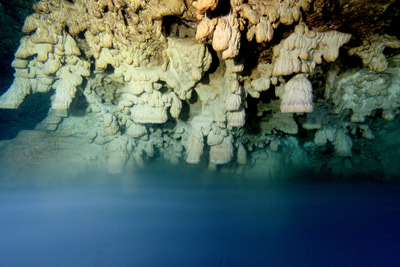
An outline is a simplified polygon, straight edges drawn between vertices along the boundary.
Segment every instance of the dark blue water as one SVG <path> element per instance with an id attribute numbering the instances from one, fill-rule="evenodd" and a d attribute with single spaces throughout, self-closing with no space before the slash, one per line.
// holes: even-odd
<path id="1" fill-rule="evenodd" d="M 56 177 L 14 180 L 2 179 L 0 194 L 0 266 L 400 266 L 400 189 L 398 185 L 334 182 L 288 182 L 282 183 L 237 179 L 204 173 L 169 173 L 166 169 L 162 171 L 143 171 L 123 177 L 88 177 L 67 181 L 57 181 Z"/>

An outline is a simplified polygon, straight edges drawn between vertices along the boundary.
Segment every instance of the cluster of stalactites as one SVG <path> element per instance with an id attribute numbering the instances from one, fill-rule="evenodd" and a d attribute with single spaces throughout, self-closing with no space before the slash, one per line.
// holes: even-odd
<path id="1" fill-rule="evenodd" d="M 341 113 L 345 110 L 351 110 L 352 114 L 350 118 L 351 122 L 360 123 L 365 122 L 367 116 L 372 116 L 378 110 L 382 110 L 381 116 L 385 119 L 391 121 L 396 117 L 400 103 L 399 97 L 400 93 L 400 82 L 399 63 L 395 63 L 380 74 L 364 68 L 356 72 L 350 70 L 340 75 L 331 72 L 331 77 L 328 77 L 332 82 L 326 89 L 331 91 L 330 98 L 334 104 L 336 113 Z"/>
<path id="2" fill-rule="evenodd" d="M 246 38 L 250 41 L 254 39 L 259 43 L 272 41 L 274 29 L 278 27 L 280 23 L 289 25 L 300 20 L 301 16 L 301 10 L 308 11 L 311 0 L 292 1 L 294 0 L 276 1 L 269 1 L 265 2 L 259 1 L 250 1 L 247 3 L 231 0 L 231 9 L 228 15 L 215 18 L 208 18 L 206 14 L 202 14 L 202 19 L 198 25 L 196 35 L 196 40 L 203 41 L 208 37 L 212 37 L 212 44 L 215 51 L 222 51 L 222 59 L 233 58 L 237 56 L 240 48 L 241 34 L 247 27 L 247 33 Z M 202 13 L 206 11 L 215 9 L 218 5 L 218 1 L 212 0 L 206 1 L 197 1 L 191 4 Z"/>
<path id="3" fill-rule="evenodd" d="M 312 31 L 304 24 L 299 24 L 291 35 L 280 42 L 280 44 L 274 47 L 274 61 L 273 76 L 280 76 L 289 75 L 295 73 L 312 73 L 317 64 L 322 64 L 322 58 L 329 62 L 333 62 L 338 58 L 339 52 L 339 48 L 350 40 L 351 36 L 352 35 L 335 31 L 321 32 Z"/>
<path id="4" fill-rule="evenodd" d="M 235 150 L 235 143 L 237 148 L 237 162 L 244 162 L 245 152 L 239 144 L 238 140 L 234 140 L 231 129 L 234 127 L 242 127 L 245 123 L 245 112 L 246 102 L 244 96 L 244 88 L 240 84 L 238 80 L 238 72 L 243 71 L 243 65 L 236 65 L 233 59 L 229 59 L 216 71 L 211 75 L 209 84 L 201 84 L 195 88 L 202 105 L 201 113 L 190 119 L 191 130 L 186 143 L 186 160 L 188 163 L 195 164 L 199 163 L 203 154 L 204 146 L 208 146 L 209 155 L 209 161 L 210 167 L 229 163 L 233 159 Z"/>
<path id="5" fill-rule="evenodd" d="M 336 60 L 339 54 L 339 48 L 350 40 L 351 35 L 335 31 L 323 32 L 316 32 L 311 30 L 304 24 L 299 24 L 293 33 L 274 48 L 274 54 L 272 76 L 281 76 L 290 75 L 294 73 L 300 73 L 295 76 L 285 85 L 281 104 L 281 112 L 313 112 L 313 104 L 312 85 L 304 73 L 312 73 L 317 65 L 322 63 L 322 57 L 328 62 L 332 62 Z"/>
<path id="6" fill-rule="evenodd" d="M 361 46 L 353 48 L 348 51 L 349 55 L 355 55 L 359 56 L 362 60 L 363 64 L 368 67 L 372 70 L 376 72 L 381 72 L 385 71 L 388 65 L 385 55 L 383 53 L 385 47 L 396 49 L 400 48 L 400 41 L 396 37 L 387 35 L 374 35 L 369 38 L 365 40 L 363 40 L 363 44 Z"/>
<path id="7" fill-rule="evenodd" d="M 55 1 L 43 0 L 33 5 L 36 13 L 26 18 L 22 31 L 28 35 L 21 40 L 21 44 L 15 55 L 13 66 L 16 70 L 14 83 L 6 94 L 0 99 L 0 108 L 17 108 L 28 93 L 45 92 L 53 88 L 57 91 L 51 108 L 56 109 L 68 109 L 78 86 L 83 82 L 82 77 L 91 75 L 89 59 L 93 56 L 97 72 L 104 72 L 108 65 L 118 69 L 121 65 L 136 67 L 140 66 L 149 67 L 156 65 L 168 65 L 168 59 L 164 52 L 168 42 L 162 35 L 162 18 L 166 16 L 181 15 L 186 8 L 183 0 L 173 1 L 164 1 L 161 5 L 158 0 L 149 2 L 120 0 L 116 1 L 105 0 L 97 1 L 72 1 L 59 0 Z M 83 36 L 77 35 L 84 32 Z"/>
<path id="8" fill-rule="evenodd" d="M 173 118 L 178 118 L 181 111 L 182 105 L 181 100 L 186 100 L 190 99 L 194 85 L 201 79 L 210 66 L 211 62 L 211 56 L 205 45 L 189 40 L 183 40 L 176 38 L 168 38 L 168 47 L 165 53 L 168 64 L 164 66 L 160 67 L 155 66 L 151 68 L 134 67 L 124 63 L 116 69 L 115 74 L 117 77 L 122 76 L 125 82 L 121 101 L 119 102 L 118 112 L 131 114 L 131 119 L 137 123 L 164 123 L 168 120 L 167 109 L 168 107 Z"/>
<path id="9" fill-rule="evenodd" d="M 291 35 L 281 41 L 278 45 L 274 47 L 273 60 L 272 64 L 259 64 L 249 77 L 245 82 L 246 91 L 254 97 L 259 97 L 261 92 L 269 89 L 271 83 L 276 85 L 279 77 L 298 73 L 285 84 L 282 94 L 278 91 L 280 87 L 276 87 L 276 94 L 282 99 L 281 106 L 281 112 L 287 112 L 291 113 L 300 112 L 313 112 L 313 105 L 312 84 L 307 78 L 307 74 L 313 72 L 317 64 L 322 64 L 322 57 L 328 62 L 333 62 L 338 56 L 340 47 L 350 39 L 351 35 L 334 31 L 324 32 L 322 33 L 309 30 L 305 24 L 299 24 Z"/>
<path id="10" fill-rule="evenodd" d="M 299 20 L 301 16 L 300 9 L 307 10 L 309 6 L 309 1 L 300 1 L 296 4 L 292 1 L 271 1 L 266 4 L 255 0 L 248 3 L 231 4 L 231 12 L 226 16 L 210 19 L 205 14 L 197 28 L 196 39 L 203 42 L 207 37 L 212 36 L 212 45 L 214 50 L 221 51 L 222 59 L 226 59 L 234 57 L 238 54 L 240 46 L 240 35 L 245 25 L 243 19 L 247 19 L 247 39 L 252 40 L 255 36 L 256 42 L 269 42 L 273 36 L 273 31 L 280 23 L 291 24 Z M 339 48 L 351 39 L 351 35 L 335 31 L 323 32 L 311 31 L 304 23 L 297 25 L 294 32 L 274 48 L 273 61 L 266 73 L 254 80 L 250 76 L 251 85 L 246 85 L 246 91 L 254 97 L 258 97 L 260 92 L 269 89 L 270 83 L 277 84 L 276 77 L 285 76 L 298 73 L 312 73 L 317 64 L 321 64 L 323 58 L 328 62 L 334 62 L 339 54 Z M 300 75 L 305 82 L 301 83 L 302 87 L 295 91 L 291 89 L 285 89 L 284 99 L 282 107 L 282 112 L 312 112 L 312 89 L 311 84 L 304 75 Z M 234 105 L 240 99 L 232 95 L 228 100 L 228 104 Z M 293 99 L 288 101 L 289 92 L 293 93 Z M 297 76 L 289 85 L 298 80 Z M 297 96 L 298 100 L 294 100 Z"/>
<path id="11" fill-rule="evenodd" d="M 340 128 L 340 129 L 330 126 L 321 127 L 315 134 L 314 139 L 315 145 L 322 146 L 326 145 L 329 142 L 333 144 L 335 151 L 338 156 L 352 156 L 352 149 L 353 143 L 351 139 L 345 130 Z"/>
<path id="12" fill-rule="evenodd" d="M 0 99 L 0 108 L 18 108 L 27 94 L 41 92 L 46 92 L 51 89 L 55 89 L 56 93 L 51 104 L 53 109 L 68 109 L 76 92 L 77 88 L 83 81 L 82 77 L 90 76 L 90 64 L 84 59 L 80 58 L 81 52 L 76 42 L 72 36 L 64 30 L 60 30 L 59 25 L 53 25 L 41 15 L 35 14 L 27 18 L 24 27 L 24 32 L 33 32 L 33 34 L 26 36 L 21 39 L 21 43 L 15 54 L 15 58 L 11 65 L 15 70 L 15 78 L 13 83 L 6 93 Z"/>
<path id="13" fill-rule="evenodd" d="M 191 130 L 187 140 L 186 153 L 186 162 L 192 164 L 198 164 L 201 160 L 203 154 L 204 146 L 209 145 L 209 153 L 208 158 L 211 169 L 213 166 L 226 164 L 230 162 L 234 156 L 236 150 L 236 162 L 240 164 L 246 164 L 247 160 L 247 153 L 244 147 L 240 141 L 236 140 L 236 149 L 235 149 L 233 137 L 229 131 L 220 127 L 214 123 L 208 122 L 204 122 L 201 124 L 196 124 Z"/>

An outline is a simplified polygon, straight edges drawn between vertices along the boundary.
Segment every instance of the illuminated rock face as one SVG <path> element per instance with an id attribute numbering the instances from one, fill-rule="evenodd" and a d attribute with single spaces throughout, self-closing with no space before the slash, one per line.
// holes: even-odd
<path id="1" fill-rule="evenodd" d="M 195 1 L 173 0 L 154 0 L 146 1 L 42 0 L 34 5 L 35 13 L 26 18 L 22 31 L 27 35 L 22 38 L 11 67 L 15 69 L 13 85 L 0 97 L 0 108 L 17 109 L 27 95 L 55 90 L 48 118 L 39 125 L 37 129 L 54 131 L 61 136 L 86 136 L 87 142 L 103 146 L 107 161 L 105 165 L 110 173 L 122 173 L 128 164 L 143 166 L 148 158 L 159 157 L 176 164 L 182 161 L 192 164 L 207 163 L 211 169 L 228 164 L 250 168 L 264 154 L 248 152 L 267 147 L 269 155 L 278 162 L 290 161 L 297 162 L 296 156 L 276 156 L 279 151 L 299 150 L 299 144 L 292 139 L 282 139 L 282 135 L 297 135 L 300 128 L 309 131 L 315 146 L 333 145 L 336 155 L 347 157 L 352 155 L 352 136 L 359 130 L 365 139 L 373 139 L 373 133 L 367 124 L 357 125 L 378 110 L 383 110 L 383 118 L 393 120 L 400 105 L 398 100 L 400 75 L 396 68 L 399 62 L 395 56 L 388 61 L 383 53 L 384 46 L 395 49 L 400 46 L 396 37 L 376 34 L 355 36 L 365 40 L 362 45 L 349 48 L 347 56 L 359 56 L 370 70 L 360 68 L 346 72 L 336 65 L 340 48 L 351 40 L 352 35 L 332 29 L 339 26 L 321 27 L 319 13 L 325 6 L 319 1 L 302 0 L 266 1 L 251 0 L 244 3 L 240 0 L 223 1 L 213 0 Z M 315 88 L 313 78 L 323 69 L 328 69 L 329 63 L 334 63 L 324 76 L 326 81 L 324 96 L 320 96 L 321 84 Z M 77 108 L 73 101 L 85 102 L 84 116 L 77 117 L 67 112 Z M 251 133 L 253 125 L 245 125 L 256 120 L 259 129 Z M 276 90 L 265 99 L 267 90 Z M 350 119 L 345 116 L 350 109 L 353 114 Z M 309 112 L 305 120 L 297 119 Z"/>

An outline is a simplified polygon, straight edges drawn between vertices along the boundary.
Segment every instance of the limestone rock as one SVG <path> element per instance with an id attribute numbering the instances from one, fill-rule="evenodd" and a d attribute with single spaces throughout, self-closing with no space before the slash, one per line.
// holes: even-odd
<path id="1" fill-rule="evenodd" d="M 306 73 L 311 73 L 317 64 L 321 64 L 323 57 L 327 62 L 331 62 L 335 61 L 339 54 L 339 48 L 350 40 L 351 36 L 350 34 L 342 33 L 336 31 L 322 32 L 316 32 L 311 30 L 304 24 L 300 24 L 296 26 L 294 33 L 282 41 L 278 46 L 274 47 L 274 64 L 273 75 L 276 76 L 288 75 L 301 72 Z"/>
<path id="2" fill-rule="evenodd" d="M 368 67 L 372 70 L 376 72 L 382 72 L 386 69 L 388 64 L 384 54 L 383 53 L 385 47 L 396 49 L 400 48 L 400 41 L 396 37 L 387 35 L 374 35 L 369 38 L 363 41 L 363 44 L 359 47 L 352 48 L 348 51 L 349 55 L 355 55 L 359 56 L 362 60 L 364 65 Z"/>
<path id="3" fill-rule="evenodd" d="M 284 92 L 282 96 L 282 100 L 280 108 L 281 112 L 287 113 L 302 112 L 313 112 L 313 102 L 312 85 L 310 81 L 306 77 L 304 74 L 298 74 L 292 78 L 285 86 Z"/>

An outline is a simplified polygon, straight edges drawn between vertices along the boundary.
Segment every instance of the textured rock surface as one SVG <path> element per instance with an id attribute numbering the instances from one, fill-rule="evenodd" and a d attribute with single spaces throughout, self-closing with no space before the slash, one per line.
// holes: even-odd
<path id="1" fill-rule="evenodd" d="M 10 64 L 13 58 L 9 56 L 15 52 L 19 45 L 19 41 L 23 36 L 21 29 L 24 22 L 25 17 L 31 14 L 33 11 L 32 7 L 33 3 L 38 2 L 35 0 L 17 0 L 13 1 L 1 1 L 0 6 L 0 23 L 2 26 L 2 30 L 0 33 L 0 73 L 2 76 L 7 74 L 11 71 Z"/>
<path id="2" fill-rule="evenodd" d="M 145 165 L 150 160 L 165 160 L 173 164 L 186 163 L 206 166 L 210 169 L 236 173 L 257 173 L 272 177 L 284 166 L 308 170 L 323 171 L 325 166 L 342 166 L 329 168 L 335 174 L 352 175 L 348 170 L 362 165 L 356 152 L 365 153 L 368 142 L 374 142 L 375 135 L 374 120 L 381 116 L 388 121 L 395 121 L 400 105 L 399 41 L 393 34 L 393 23 L 397 22 L 398 4 L 394 1 L 366 2 L 362 7 L 360 1 L 311 1 L 307 0 L 261 1 L 147 1 L 41 0 L 34 5 L 35 13 L 27 17 L 21 31 L 25 33 L 10 65 L 15 69 L 13 84 L 0 98 L 0 109 L 16 109 L 32 94 L 53 92 L 49 114 L 36 128 L 35 135 L 20 135 L 15 142 L 2 146 L 5 159 L 13 150 L 8 148 L 33 138 L 44 139 L 49 138 L 36 133 L 46 132 L 55 140 L 78 140 L 86 150 L 93 146 L 102 162 L 99 167 L 113 174 Z M 368 19 L 376 22 L 375 27 L 367 32 L 366 27 Z M 385 162 L 377 160 L 375 164 L 378 168 Z M 364 14 L 356 8 L 370 10 Z M 53 151 L 52 145 L 45 143 Z"/>

